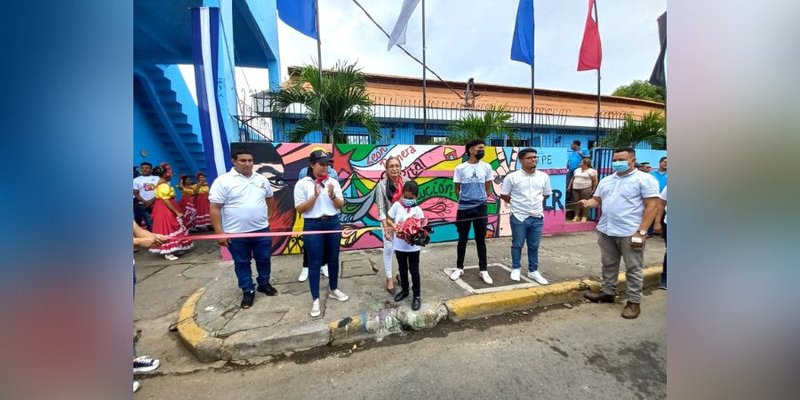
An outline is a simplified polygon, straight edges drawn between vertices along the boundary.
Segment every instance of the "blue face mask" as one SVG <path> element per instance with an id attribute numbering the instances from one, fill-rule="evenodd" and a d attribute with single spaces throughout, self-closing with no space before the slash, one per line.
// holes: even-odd
<path id="1" fill-rule="evenodd" d="M 414 207 L 416 204 L 416 200 L 412 199 L 404 199 L 406 198 L 402 199 L 402 204 L 406 207 Z"/>
<path id="2" fill-rule="evenodd" d="M 612 167 L 615 172 L 619 173 L 627 171 L 629 167 L 628 161 L 613 161 L 612 163 Z"/>

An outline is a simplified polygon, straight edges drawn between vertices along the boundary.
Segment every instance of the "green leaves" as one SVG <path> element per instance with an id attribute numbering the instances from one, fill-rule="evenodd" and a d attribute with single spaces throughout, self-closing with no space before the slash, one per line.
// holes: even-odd
<path id="1" fill-rule="evenodd" d="M 634 80 L 631 84 L 618 87 L 612 94 L 613 96 L 617 96 L 647 100 L 664 103 L 666 98 L 666 90 L 665 88 L 653 85 L 643 80 Z"/>
<path id="2" fill-rule="evenodd" d="M 447 144 L 464 144 L 474 138 L 480 138 L 487 142 L 489 141 L 489 136 L 494 133 L 501 138 L 504 136 L 510 140 L 515 140 L 514 132 L 510 128 L 509 123 L 513 116 L 508 112 L 505 106 L 490 106 L 484 112 L 482 116 L 471 114 L 464 117 L 450 125 L 447 129 L 454 133 L 447 139 Z"/>
<path id="3" fill-rule="evenodd" d="M 380 127 L 371 110 L 372 103 L 367 94 L 365 77 L 354 64 L 349 64 L 345 61 L 338 61 L 331 71 L 324 71 L 321 86 L 318 67 L 311 65 L 305 65 L 297 69 L 292 75 L 284 88 L 277 92 L 272 104 L 272 113 L 278 122 L 285 126 L 286 113 L 291 104 L 302 104 L 307 109 L 304 118 L 298 120 L 293 130 L 287 133 L 287 138 L 293 142 L 300 142 L 311 132 L 321 130 L 324 121 L 323 141 L 328 143 L 332 134 L 334 142 L 345 143 L 347 137 L 345 129 L 349 124 L 357 124 L 365 127 L 372 143 L 381 140 Z"/>
<path id="4" fill-rule="evenodd" d="M 652 111 L 644 115 L 641 120 L 636 120 L 629 114 L 625 116 L 625 120 L 623 126 L 608 134 L 601 142 L 601 146 L 614 148 L 623 147 L 633 147 L 641 142 L 645 142 L 649 143 L 652 149 L 662 150 L 666 149 L 666 118 L 659 112 Z"/>

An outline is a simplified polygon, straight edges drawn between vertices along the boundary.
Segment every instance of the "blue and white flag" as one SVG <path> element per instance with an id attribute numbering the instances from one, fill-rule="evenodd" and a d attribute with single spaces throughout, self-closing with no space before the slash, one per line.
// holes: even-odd
<path id="1" fill-rule="evenodd" d="M 513 37 L 511 51 L 511 59 L 533 65 L 534 51 L 534 9 L 533 0 L 520 0 L 519 3 L 516 18 L 516 22 Z"/>
<path id="2" fill-rule="evenodd" d="M 192 8 L 193 53 L 197 99 L 206 164 L 206 174 L 209 181 L 227 172 L 232 166 L 230 159 L 230 150 L 219 105 L 217 86 L 218 78 L 219 39 L 220 20 L 219 8 L 213 7 Z"/>

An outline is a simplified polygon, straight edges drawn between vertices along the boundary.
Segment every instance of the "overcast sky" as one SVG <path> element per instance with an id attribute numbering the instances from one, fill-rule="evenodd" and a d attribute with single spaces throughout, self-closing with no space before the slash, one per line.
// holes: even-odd
<path id="1" fill-rule="evenodd" d="M 509 59 L 518 0 L 425 0 L 427 65 L 446 80 L 465 81 L 472 76 L 477 82 L 521 86 L 530 86 L 530 67 L 526 64 Z M 608 95 L 617 87 L 637 79 L 648 79 L 659 50 L 657 19 L 666 9 L 666 0 L 598 0 L 599 26 L 603 50 L 601 92 Z M 596 71 L 577 72 L 577 61 L 589 0 L 534 0 L 535 14 L 535 70 L 536 88 L 596 93 Z M 329 68 L 338 60 L 356 61 L 364 72 L 397 75 L 421 78 L 421 66 L 396 47 L 386 52 L 388 39 L 351 0 L 319 0 L 323 68 Z M 282 75 L 285 80 L 287 67 L 311 62 L 317 56 L 316 41 L 301 34 L 279 20 L 278 27 Z M 386 31 L 391 32 L 403 0 L 358 0 L 361 4 Z M 410 20 L 407 31 L 406 49 L 421 60 L 422 48 L 421 1 Z M 250 86 L 267 86 L 261 74 L 252 77 L 248 72 Z M 437 79 L 429 74 L 427 79 Z"/>

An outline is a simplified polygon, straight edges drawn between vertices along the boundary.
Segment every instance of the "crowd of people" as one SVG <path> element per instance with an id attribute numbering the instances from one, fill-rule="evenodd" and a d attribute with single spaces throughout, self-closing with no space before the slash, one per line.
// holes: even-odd
<path id="1" fill-rule="evenodd" d="M 273 297 L 279 293 L 270 283 L 272 240 L 269 221 L 275 207 L 272 186 L 267 178 L 254 171 L 253 154 L 249 149 L 232 149 L 232 168 L 209 185 L 202 173 L 195 174 L 196 183 L 188 176 L 181 176 L 177 188 L 182 194 L 181 202 L 175 201 L 176 191 L 170 184 L 173 174 L 170 165 L 142 163 L 134 184 L 134 245 L 174 260 L 176 253 L 192 248 L 189 230 L 210 227 L 217 234 L 255 234 L 259 235 L 219 239 L 217 244 L 227 247 L 233 259 L 234 271 L 242 294 L 241 309 L 252 308 L 257 291 Z M 666 236 L 666 156 L 659 161 L 659 168 L 651 174 L 641 171 L 633 148 L 615 149 L 612 161 L 613 173 L 598 181 L 598 172 L 591 168 L 591 160 L 576 141 L 572 146 L 568 187 L 577 205 L 574 221 L 586 221 L 589 209 L 598 208 L 602 210 L 597 226 L 601 258 L 602 292 L 586 291 L 583 296 L 592 302 L 611 303 L 615 302 L 620 261 L 625 260 L 628 299 L 620 315 L 630 319 L 639 317 L 643 285 L 643 251 L 651 229 Z M 455 223 L 458 234 L 455 267 L 449 278 L 454 281 L 463 277 L 466 247 L 472 230 L 478 257 L 478 276 L 487 285 L 494 284 L 488 270 L 485 239 L 488 219 L 487 207 L 490 197 L 498 198 L 510 205 L 512 281 L 520 281 L 522 269 L 521 257 L 523 244 L 527 246 L 527 277 L 541 285 L 550 284 L 539 270 L 538 252 L 544 225 L 544 203 L 553 192 L 548 173 L 537 169 L 538 153 L 534 148 L 523 148 L 517 153 L 519 168 L 503 178 L 499 195 L 493 192 L 494 169 L 484 161 L 485 142 L 474 138 L 464 146 L 465 160 L 455 168 L 453 178 L 458 204 Z M 313 148 L 294 188 L 294 207 L 303 218 L 304 258 L 299 281 L 308 281 L 311 300 L 310 317 L 320 317 L 320 278 L 327 277 L 328 297 L 343 302 L 350 297 L 339 288 L 339 255 L 342 230 L 339 214 L 346 201 L 332 164 L 332 156 L 322 148 Z M 418 311 L 421 306 L 420 251 L 428 241 L 425 212 L 417 203 L 419 186 L 403 174 L 401 162 L 397 157 L 389 157 L 384 161 L 385 175 L 376 185 L 374 200 L 382 233 L 385 289 L 398 303 L 412 295 L 411 308 Z M 141 370 L 158 367 L 158 361 L 147 357 L 134 359 L 134 368 Z M 666 290 L 666 253 L 661 285 Z M 257 269 L 256 283 L 252 280 L 251 260 Z M 393 275 L 393 259 L 398 263 L 397 276 Z"/>

